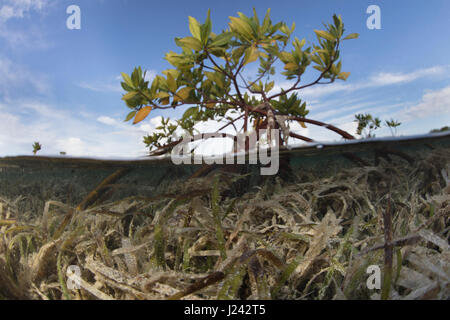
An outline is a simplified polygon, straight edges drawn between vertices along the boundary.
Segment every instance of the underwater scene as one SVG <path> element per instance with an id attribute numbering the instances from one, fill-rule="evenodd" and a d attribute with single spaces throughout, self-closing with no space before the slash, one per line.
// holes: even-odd
<path id="1" fill-rule="evenodd" d="M 384 295 L 390 299 L 449 299 L 450 254 L 448 241 L 450 229 L 450 134 L 435 134 L 399 139 L 376 139 L 350 144 L 323 144 L 280 151 L 280 173 L 270 176 L 260 176 L 258 165 L 176 165 L 166 160 L 104 160 L 55 157 L 0 157 L 0 295 L 7 299 L 330 299 L 372 299 Z M 378 291 L 370 287 L 368 270 L 370 266 L 383 270 L 382 283 L 378 283 Z M 68 267 L 80 271 L 79 291 L 67 288 Z"/>

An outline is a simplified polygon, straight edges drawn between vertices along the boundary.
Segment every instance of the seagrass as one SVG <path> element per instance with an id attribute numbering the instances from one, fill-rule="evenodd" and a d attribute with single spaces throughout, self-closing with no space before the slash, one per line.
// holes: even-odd
<path id="1" fill-rule="evenodd" d="M 232 178 L 219 170 L 212 170 L 183 181 L 156 196 L 130 196 L 113 201 L 85 196 L 89 205 L 78 207 L 48 199 L 43 212 L 21 212 L 21 201 L 32 194 L 12 200 L 0 196 L 0 299 L 304 299 L 450 299 L 450 251 L 448 242 L 450 227 L 450 149 L 443 148 L 434 150 L 411 163 L 405 158 L 379 159 L 379 165 L 345 169 L 331 176 L 318 176 L 305 172 L 293 172 L 292 179 L 283 180 L 278 177 L 269 177 L 261 184 L 247 189 L 238 187 L 250 179 L 248 175 L 236 175 Z M 379 291 L 367 288 L 367 268 L 376 264 L 387 274 Z M 78 289 L 69 289 L 67 269 L 71 265 L 80 269 L 80 285 Z M 66 218 L 71 209 L 76 213 Z"/>

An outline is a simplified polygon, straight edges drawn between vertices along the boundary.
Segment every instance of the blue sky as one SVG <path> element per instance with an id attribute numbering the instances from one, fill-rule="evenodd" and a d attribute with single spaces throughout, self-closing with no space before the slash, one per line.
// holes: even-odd
<path id="1" fill-rule="evenodd" d="M 330 22 L 334 13 L 341 14 L 348 33 L 360 33 L 360 39 L 344 42 L 342 49 L 343 69 L 352 73 L 347 81 L 305 90 L 300 94 L 308 104 L 311 118 L 328 122 L 355 133 L 354 113 L 369 112 L 384 119 L 396 118 L 403 123 L 398 130 L 400 135 L 419 134 L 450 124 L 450 65 L 449 58 L 450 2 L 446 0 L 421 1 L 331 0 L 301 1 L 227 1 L 223 2 L 201 1 L 88 0 L 0 0 L 0 156 L 31 153 L 33 141 L 40 141 L 43 146 L 41 154 L 58 154 L 61 150 L 75 156 L 137 156 L 146 153 L 141 137 L 155 129 L 161 115 L 176 117 L 181 112 L 154 111 L 148 119 L 136 126 L 122 122 L 129 110 L 121 99 L 120 72 L 130 73 L 135 66 L 142 66 L 152 76 L 171 66 L 162 58 L 168 50 L 179 51 L 172 39 L 189 35 L 188 16 L 193 16 L 203 22 L 210 7 L 213 24 L 213 31 L 217 33 L 226 28 L 230 16 L 236 16 L 238 11 L 251 15 L 254 6 L 261 17 L 269 7 L 273 22 L 284 21 L 289 25 L 296 23 L 295 36 L 311 41 L 315 40 L 313 29 L 322 29 L 322 22 Z M 67 7 L 74 4 L 81 8 L 81 30 L 70 30 L 66 27 Z M 381 8 L 381 30 L 369 30 L 366 25 L 368 6 L 374 4 Z M 318 140 L 338 140 L 339 136 L 326 130 L 309 126 L 299 132 Z M 377 131 L 377 136 L 391 135 L 388 129 Z M 314 71 L 305 78 L 315 76 Z"/>

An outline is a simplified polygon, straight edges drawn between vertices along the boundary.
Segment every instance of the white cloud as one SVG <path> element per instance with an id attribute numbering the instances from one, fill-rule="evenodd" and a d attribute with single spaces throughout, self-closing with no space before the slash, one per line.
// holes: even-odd
<path id="1" fill-rule="evenodd" d="M 399 114 L 403 119 L 408 120 L 420 118 L 423 118 L 434 115 L 437 116 L 450 115 L 450 86 L 441 89 L 427 92 L 422 96 L 421 102 L 402 111 Z"/>
<path id="2" fill-rule="evenodd" d="M 106 116 L 101 116 L 97 118 L 98 121 L 104 124 L 111 125 L 115 125 L 117 124 L 117 120 L 114 119 L 110 117 Z"/>
<path id="3" fill-rule="evenodd" d="M 8 20 L 13 17 L 14 17 L 16 13 L 15 13 L 13 8 L 10 6 L 6 6 L 6 5 L 0 8 L 0 20 L 4 21 Z"/>
<path id="4" fill-rule="evenodd" d="M 140 128 L 142 127 L 130 125 L 109 117 L 103 117 L 87 119 L 78 113 L 67 110 L 61 110 L 54 106 L 34 101 L 13 100 L 6 103 L 0 103 L 1 116 L 0 121 L 0 156 L 24 154 L 31 154 L 31 146 L 34 141 L 39 141 L 43 146 L 39 154 L 55 155 L 64 150 L 69 156 L 124 157 L 131 157 L 142 156 L 146 154 L 146 149 L 141 138 L 148 133 Z M 106 127 L 104 122 L 109 123 Z"/>
<path id="5" fill-rule="evenodd" d="M 403 73 L 399 72 L 395 73 L 391 72 L 380 72 L 368 78 L 367 80 L 358 82 L 350 82 L 351 77 L 346 83 L 340 81 L 327 85 L 319 85 L 313 86 L 300 90 L 302 97 L 306 97 L 308 99 L 315 99 L 335 93 L 340 92 L 344 93 L 353 92 L 357 90 L 381 87 L 390 85 L 403 84 L 415 81 L 422 78 L 447 76 L 450 70 L 450 66 L 436 66 L 427 68 L 420 69 L 410 72 Z M 278 93 L 281 88 L 286 89 L 292 87 L 292 82 L 282 82 L 281 84 L 275 87 L 271 93 Z"/>
<path id="6" fill-rule="evenodd" d="M 348 114 L 350 111 L 354 111 L 358 110 L 359 114 L 361 112 L 362 108 L 365 108 L 376 105 L 376 102 L 371 101 L 364 103 L 354 104 L 347 106 L 341 106 L 332 108 L 328 110 L 312 114 L 311 116 L 315 118 L 316 119 L 326 119 L 330 117 L 333 117 L 344 114 Z"/>
<path id="7" fill-rule="evenodd" d="M 394 84 L 407 83 L 414 81 L 420 78 L 442 75 L 449 71 L 450 68 L 447 66 L 436 66 L 428 68 L 421 69 L 408 73 L 388 73 L 382 72 L 376 75 L 371 77 L 369 81 L 368 86 L 372 87 L 390 85 Z"/>
<path id="8" fill-rule="evenodd" d="M 125 91 L 121 88 L 120 84 L 104 83 L 97 83 L 79 82 L 78 86 L 84 89 L 86 89 L 97 92 L 116 92 L 120 93 Z"/>
<path id="9" fill-rule="evenodd" d="M 0 23 L 3 23 L 13 18 L 22 18 L 31 11 L 41 11 L 48 2 L 47 0 L 3 0 L 3 4 L 0 8 Z"/>
<path id="10" fill-rule="evenodd" d="M 437 77 L 441 78 L 447 76 L 450 70 L 450 66 L 435 66 L 433 67 L 420 69 L 407 73 L 397 73 L 381 72 L 368 78 L 367 81 L 361 81 L 354 83 L 337 82 L 330 85 L 314 86 L 300 91 L 300 96 L 307 101 L 312 99 L 316 100 L 314 104 L 307 104 L 311 112 L 307 117 L 311 118 L 331 121 L 334 125 L 352 134 L 356 133 L 356 122 L 354 122 L 354 114 L 368 112 L 387 120 L 393 115 L 395 119 L 405 121 L 415 118 L 450 113 L 450 87 L 441 90 L 429 92 L 424 95 L 420 103 L 412 107 L 404 109 L 400 112 L 394 111 L 406 105 L 406 101 L 400 103 L 392 104 L 390 100 L 382 101 L 378 96 L 371 99 L 366 97 L 348 100 L 354 96 L 347 95 L 358 90 L 375 88 L 384 86 L 406 84 L 424 78 Z M 341 139 L 335 133 L 319 127 L 308 125 L 309 132 L 303 131 L 298 133 L 320 141 Z M 273 93 L 279 92 L 280 88 L 288 89 L 292 83 L 284 82 L 274 89 Z M 342 93 L 338 99 L 328 100 L 322 98 L 335 93 Z"/>
<path id="11" fill-rule="evenodd" d="M 2 0 L 2 4 L 0 4 L 0 37 L 5 40 L 9 47 L 14 48 L 30 48 L 34 49 L 41 48 L 48 48 L 51 44 L 44 38 L 41 27 L 34 25 L 30 25 L 21 23 L 19 28 L 11 26 L 9 22 L 13 20 L 23 20 L 30 17 L 34 12 L 41 15 L 45 13 L 47 8 L 56 2 L 53 0 Z"/>
<path id="12" fill-rule="evenodd" d="M 13 96 L 18 90 L 18 88 L 26 88 L 28 85 L 40 94 L 44 94 L 49 93 L 50 87 L 45 76 L 39 75 L 34 74 L 25 67 L 21 65 L 13 63 L 12 61 L 6 58 L 0 56 L 0 94 L 1 94 L 7 97 Z M 21 90 L 20 94 L 22 95 L 25 93 Z"/>
<path id="13" fill-rule="evenodd" d="M 340 82 L 335 82 L 335 83 L 327 85 L 319 85 L 306 88 L 300 91 L 302 95 L 303 96 L 307 97 L 309 99 L 313 98 L 317 98 L 338 92 L 352 91 L 357 90 L 359 86 L 356 84 L 348 84 Z"/>
<path id="14" fill-rule="evenodd" d="M 59 150 L 64 150 L 64 153 L 65 151 L 67 155 L 75 155 L 75 156 L 79 155 L 83 155 L 85 151 L 88 147 L 84 141 L 77 137 L 68 137 L 70 138 L 61 139 L 57 139 L 55 143 L 55 147 Z"/>

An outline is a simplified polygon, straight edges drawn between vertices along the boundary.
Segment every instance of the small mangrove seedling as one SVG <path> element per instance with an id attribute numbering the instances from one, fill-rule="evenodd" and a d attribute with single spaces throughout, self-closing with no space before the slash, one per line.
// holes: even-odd
<path id="1" fill-rule="evenodd" d="M 375 136 L 376 135 L 372 132 L 381 127 L 381 121 L 378 117 L 374 117 L 370 114 L 356 114 L 355 117 L 355 122 L 358 122 L 357 133 L 359 135 L 363 137 L 364 138 L 374 138 Z"/>
<path id="2" fill-rule="evenodd" d="M 395 136 L 397 135 L 397 127 L 401 125 L 401 122 L 399 122 L 393 119 L 389 120 L 391 121 L 385 120 L 385 124 L 390 130 L 392 135 Z"/>
<path id="3" fill-rule="evenodd" d="M 364 114 L 356 114 L 354 121 L 358 123 L 358 125 L 356 133 L 364 138 L 374 138 L 375 136 L 374 131 L 378 129 L 382 126 L 382 121 L 377 117 L 373 117 L 371 114 L 368 113 Z M 389 120 L 385 120 L 384 125 L 390 129 L 392 135 L 395 136 L 397 133 L 397 127 L 401 125 L 401 123 L 393 119 Z"/>
<path id="4" fill-rule="evenodd" d="M 41 150 L 42 145 L 38 142 L 34 142 L 33 146 L 32 144 L 33 150 L 33 154 L 36 155 L 36 153 L 40 150 Z"/>

